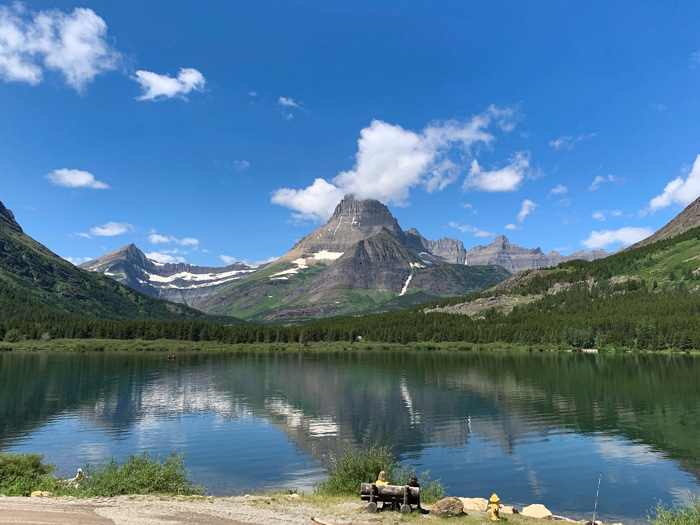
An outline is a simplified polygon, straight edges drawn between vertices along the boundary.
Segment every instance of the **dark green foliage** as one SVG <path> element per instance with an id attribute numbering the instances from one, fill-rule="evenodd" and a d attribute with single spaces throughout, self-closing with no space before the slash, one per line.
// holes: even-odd
<path id="1" fill-rule="evenodd" d="M 694 499 L 689 505 L 682 507 L 667 508 L 660 502 L 658 503 L 653 516 L 649 516 L 652 525 L 696 525 L 700 524 L 700 499 Z"/>
<path id="2" fill-rule="evenodd" d="M 315 486 L 316 493 L 328 495 L 350 495 L 354 496 L 358 493 L 361 483 L 371 483 L 377 480 L 379 472 L 385 470 L 390 485 L 405 485 L 412 474 L 418 475 L 421 488 L 421 501 L 429 503 L 436 501 L 444 496 L 445 486 L 438 480 L 430 480 L 429 472 L 416 473 L 414 469 L 410 469 L 397 462 L 390 447 L 374 445 L 370 448 L 356 452 L 346 450 L 344 455 L 339 459 L 334 459 L 328 479 Z"/>
<path id="3" fill-rule="evenodd" d="M 194 485 L 188 478 L 184 463 L 184 455 L 172 452 L 164 460 L 160 455 L 152 459 L 147 452 L 139 456 L 131 455 L 122 464 L 118 464 L 114 458 L 95 465 L 86 465 L 84 470 L 85 480 L 82 484 L 81 492 L 88 497 L 97 496 L 112 497 L 120 495 L 139 494 L 192 495 L 203 495 L 203 488 Z"/>
<path id="4" fill-rule="evenodd" d="M 43 463 L 43 455 L 37 454 L 20 454 L 6 453 L 0 455 L 0 493 L 9 496 L 29 496 L 34 490 L 43 490 L 58 494 L 64 487 L 53 475 L 54 465 Z"/>

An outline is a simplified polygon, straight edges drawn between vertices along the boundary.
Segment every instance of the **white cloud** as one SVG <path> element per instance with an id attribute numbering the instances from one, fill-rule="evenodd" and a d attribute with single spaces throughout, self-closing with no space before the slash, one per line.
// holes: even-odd
<path id="1" fill-rule="evenodd" d="M 257 92 L 253 91 L 249 91 L 248 94 L 251 97 L 255 97 L 257 96 Z"/>
<path id="2" fill-rule="evenodd" d="M 565 185 L 558 184 L 550 190 L 549 195 L 562 195 L 566 193 L 567 193 L 568 189 Z"/>
<path id="3" fill-rule="evenodd" d="M 92 257 L 62 257 L 76 266 L 89 261 L 93 259 Z"/>
<path id="4" fill-rule="evenodd" d="M 509 230 L 515 230 L 520 228 L 516 225 L 512 223 L 511 223 L 504 225 L 504 229 Z"/>
<path id="5" fill-rule="evenodd" d="M 692 69 L 696 69 L 700 64 L 700 50 L 697 50 L 691 54 L 689 61 L 689 64 Z"/>
<path id="6" fill-rule="evenodd" d="M 614 217 L 618 217 L 622 216 L 622 212 L 619 210 L 599 210 L 594 212 L 591 216 L 594 219 L 601 221 L 605 221 L 609 216 Z"/>
<path id="7" fill-rule="evenodd" d="M 278 104 L 285 107 L 299 107 L 299 103 L 297 103 L 294 99 L 286 97 L 281 96 L 278 100 Z"/>
<path id="8" fill-rule="evenodd" d="M 612 244 L 619 244 L 623 246 L 627 246 L 635 243 L 649 236 L 653 233 L 653 229 L 646 227 L 624 227 L 617 230 L 613 230 L 591 231 L 589 237 L 580 243 L 588 249 L 600 249 Z"/>
<path id="9" fill-rule="evenodd" d="M 199 240 L 195 238 L 187 237 L 179 239 L 171 235 L 165 236 L 158 234 L 153 229 L 151 233 L 148 237 L 149 242 L 153 244 L 168 244 L 173 243 L 178 244 L 182 246 L 191 246 L 195 247 L 199 245 Z"/>
<path id="10" fill-rule="evenodd" d="M 282 116 L 285 120 L 289 121 L 293 119 L 294 117 L 295 116 L 291 113 L 287 112 L 282 112 Z"/>
<path id="11" fill-rule="evenodd" d="M 90 239 L 91 237 L 92 236 L 88 233 L 84 232 L 76 232 L 75 235 L 77 235 L 79 237 Z"/>
<path id="12" fill-rule="evenodd" d="M 594 191 L 598 190 L 601 184 L 610 182 L 619 183 L 624 183 L 626 179 L 610 174 L 606 176 L 596 176 L 594 180 L 589 187 L 589 191 Z"/>
<path id="13" fill-rule="evenodd" d="M 203 91 L 205 86 L 206 81 L 203 75 L 197 69 L 189 68 L 181 68 L 176 78 L 147 71 L 141 70 L 136 71 L 134 79 L 139 83 L 144 93 L 135 99 L 140 100 L 150 100 L 155 101 L 168 99 L 176 97 L 186 99 L 185 95 L 193 91 Z"/>
<path id="14" fill-rule="evenodd" d="M 460 224 L 453 221 L 449 223 L 450 227 L 457 229 L 464 233 L 472 233 L 476 237 L 489 237 L 494 235 L 493 233 L 485 231 L 473 226 Z"/>
<path id="15" fill-rule="evenodd" d="M 516 153 L 510 157 L 510 164 L 502 168 L 491 171 L 484 171 L 476 159 L 472 160 L 471 167 L 462 187 L 463 191 L 474 189 L 489 192 L 497 192 L 516 191 L 529 172 L 530 153 L 526 151 Z"/>
<path id="16" fill-rule="evenodd" d="M 345 194 L 344 190 L 332 184 L 321 178 L 317 178 L 312 185 L 304 189 L 298 190 L 287 188 L 281 188 L 274 191 L 271 198 L 271 203 L 281 205 L 295 210 L 299 213 L 292 214 L 294 218 L 300 220 L 322 220 L 328 218 Z"/>
<path id="17" fill-rule="evenodd" d="M 233 264 L 238 261 L 237 260 L 236 258 L 231 256 L 225 255 L 221 254 L 223 255 L 220 255 L 221 260 L 227 265 L 229 265 Z"/>
<path id="18" fill-rule="evenodd" d="M 68 14 L 55 8 L 36 12 L 26 9 L 22 3 L 16 2 L 11 6 L 0 6 L 0 77 L 7 82 L 26 82 L 35 86 L 42 81 L 45 70 L 57 71 L 63 75 L 67 84 L 79 92 L 98 75 L 116 69 L 121 56 L 109 43 L 107 37 L 107 25 L 103 19 L 87 8 L 77 8 Z"/>
<path id="19" fill-rule="evenodd" d="M 661 194 L 658 195 L 649 202 L 648 211 L 654 212 L 675 203 L 685 206 L 694 201 L 700 194 L 700 155 L 698 155 L 686 178 L 678 177 L 668 183 Z"/>
<path id="20" fill-rule="evenodd" d="M 235 170 L 242 171 L 247 169 L 250 167 L 250 163 L 246 160 L 234 160 L 233 165 Z"/>
<path id="21" fill-rule="evenodd" d="M 534 211 L 539 205 L 532 201 L 527 199 L 522 202 L 521 209 L 517 216 L 517 220 L 522 223 L 526 217 L 528 215 Z"/>
<path id="22" fill-rule="evenodd" d="M 556 150 L 560 150 L 564 149 L 571 150 L 578 142 L 595 137 L 597 133 L 590 133 L 588 134 L 583 134 L 576 137 L 572 136 L 562 136 L 554 140 L 550 140 L 549 145 Z"/>
<path id="23" fill-rule="evenodd" d="M 296 210 L 295 218 L 325 220 L 330 216 L 335 206 L 345 194 L 352 194 L 361 199 L 375 198 L 387 204 L 405 205 L 411 187 L 422 186 L 427 192 L 438 191 L 455 181 L 460 169 L 453 160 L 457 153 L 468 154 L 475 143 L 490 144 L 495 138 L 486 130 L 494 118 L 488 111 L 465 122 L 452 121 L 433 123 L 418 133 L 376 119 L 367 127 L 361 130 L 353 169 L 342 172 L 329 181 L 317 177 L 311 186 L 300 190 L 281 188 L 272 193 L 271 202 Z"/>
<path id="24" fill-rule="evenodd" d="M 152 260 L 163 263 L 170 263 L 174 264 L 181 263 L 186 263 L 185 257 L 179 257 L 173 256 L 167 253 L 158 252 L 145 253 L 146 257 Z"/>
<path id="25" fill-rule="evenodd" d="M 128 223 L 108 222 L 101 226 L 97 226 L 90 229 L 90 234 L 96 236 L 102 236 L 109 237 L 123 234 L 134 230 L 134 226 Z"/>
<path id="26" fill-rule="evenodd" d="M 486 114 L 490 116 L 503 131 L 509 132 L 513 130 L 519 121 L 523 120 L 523 115 L 519 113 L 517 107 L 498 107 L 494 105 L 490 105 L 487 109 Z"/>
<path id="27" fill-rule="evenodd" d="M 471 203 L 460 203 L 459 207 L 470 210 L 475 214 L 477 214 L 477 211 L 476 211 Z"/>
<path id="28" fill-rule="evenodd" d="M 45 176 L 52 184 L 65 187 L 72 188 L 110 189 L 106 183 L 95 179 L 94 175 L 88 172 L 74 169 L 64 169 L 66 168 L 53 171 Z"/>

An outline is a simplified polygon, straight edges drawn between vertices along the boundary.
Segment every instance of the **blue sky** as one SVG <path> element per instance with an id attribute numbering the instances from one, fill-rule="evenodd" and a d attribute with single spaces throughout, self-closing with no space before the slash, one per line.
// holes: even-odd
<path id="1" fill-rule="evenodd" d="M 50 2 L 0 3 L 0 200 L 14 212 L 25 231 L 63 257 L 82 262 L 132 242 L 155 258 L 218 266 L 236 260 L 255 262 L 279 256 L 326 219 L 339 197 L 349 191 L 386 202 L 404 229 L 416 226 L 427 238 L 456 237 L 469 247 L 489 243 L 501 233 L 518 245 L 565 252 L 595 248 L 618 249 L 663 226 L 700 193 L 700 10 L 697 2 L 439 2 L 274 2 Z"/>

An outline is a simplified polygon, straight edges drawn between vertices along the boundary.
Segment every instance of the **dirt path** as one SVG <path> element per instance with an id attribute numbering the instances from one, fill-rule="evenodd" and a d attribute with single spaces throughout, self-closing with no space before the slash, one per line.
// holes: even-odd
<path id="1" fill-rule="evenodd" d="M 287 499 L 283 496 L 278 499 L 262 498 L 207 498 L 195 499 L 161 498 L 149 496 L 81 499 L 65 498 L 34 498 L 0 497 L 0 524 L 43 525 L 47 524 L 114 525 L 192 524 L 199 525 L 260 525 L 277 524 L 284 525 L 311 524 L 310 515 L 319 515 L 319 509 L 303 502 Z M 339 524 L 360 523 L 364 521 L 354 521 L 342 513 L 356 513 L 358 505 L 348 504 L 344 509 L 342 505 L 326 510 L 323 517 Z"/>

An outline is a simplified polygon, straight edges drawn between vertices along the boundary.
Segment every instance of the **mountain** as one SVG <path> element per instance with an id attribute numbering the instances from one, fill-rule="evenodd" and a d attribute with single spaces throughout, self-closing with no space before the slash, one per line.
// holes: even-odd
<path id="1" fill-rule="evenodd" d="M 695 227 L 700 226 L 700 197 L 690 204 L 679 214 L 662 228 L 650 236 L 627 248 L 627 250 L 631 250 L 640 247 L 659 241 L 664 240 L 683 233 L 688 230 Z"/>
<path id="2" fill-rule="evenodd" d="M 434 256 L 442 258 L 446 262 L 457 264 L 465 264 L 466 256 L 466 251 L 462 242 L 456 239 L 450 238 L 444 238 L 437 241 L 428 240 L 419 233 L 417 229 L 413 228 L 405 232 L 407 246 L 417 252 L 425 252 Z"/>
<path id="3" fill-rule="evenodd" d="M 465 265 L 498 265 L 503 267 L 513 274 L 523 270 L 556 266 L 563 262 L 579 259 L 590 261 L 610 255 L 603 250 L 595 250 L 588 252 L 580 251 L 567 255 L 562 255 L 555 251 L 546 254 L 539 248 L 530 249 L 511 244 L 507 238 L 501 235 L 495 238 L 494 242 L 487 246 L 477 246 L 467 251 L 465 257 Z"/>
<path id="4" fill-rule="evenodd" d="M 28 322 L 38 310 L 44 316 L 51 316 L 53 312 L 62 312 L 86 317 L 106 319 L 149 319 L 170 320 L 207 318 L 203 313 L 179 304 L 156 300 L 124 286 L 113 280 L 76 267 L 24 233 L 11 211 L 0 202 L 0 293 L 3 299 L 3 307 L 0 313 L 0 321 L 14 315 L 21 308 Z"/>
<path id="5" fill-rule="evenodd" d="M 228 283 L 245 277 L 258 270 L 260 266 L 250 266 L 239 262 L 223 267 L 203 267 L 181 263 L 177 264 L 158 262 L 147 258 L 145 254 L 134 245 L 131 244 L 80 265 L 84 269 L 111 277 L 121 283 L 150 296 L 184 304 L 196 308 L 207 297 L 214 294 Z"/>
<path id="6" fill-rule="evenodd" d="M 450 243 L 447 239 L 434 243 L 425 239 L 415 229 L 403 231 L 387 207 L 377 200 L 360 200 L 348 194 L 338 205 L 328 222 L 300 240 L 287 254 L 251 276 L 226 286 L 219 292 L 204 299 L 198 306 L 207 312 L 259 321 L 298 321 L 343 314 L 353 315 L 385 308 L 399 308 L 449 295 L 465 294 L 481 290 L 505 279 L 509 274 L 498 266 L 470 267 L 463 264 L 451 264 L 442 254 L 457 258 L 461 242 Z"/>

